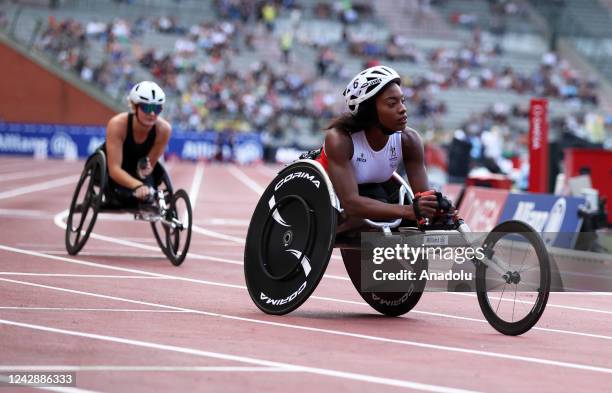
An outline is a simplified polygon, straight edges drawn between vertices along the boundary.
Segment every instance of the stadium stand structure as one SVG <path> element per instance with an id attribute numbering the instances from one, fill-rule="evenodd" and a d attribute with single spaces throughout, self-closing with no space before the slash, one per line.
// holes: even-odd
<path id="1" fill-rule="evenodd" d="M 213 54 L 198 47 L 192 55 L 180 60 L 182 68 L 175 87 L 169 87 L 170 104 L 165 114 L 178 118 L 186 110 L 183 102 L 191 97 L 182 93 L 205 65 L 217 64 L 217 72 L 233 71 L 242 75 L 266 64 L 273 73 L 284 75 L 285 83 L 309 84 L 308 88 L 299 90 L 294 96 L 279 94 L 280 101 L 293 97 L 299 97 L 309 104 L 317 99 L 327 102 L 333 111 L 339 110 L 341 100 L 337 92 L 342 90 L 342 83 L 374 58 L 394 67 L 409 80 L 428 79 L 424 92 L 431 98 L 433 104 L 444 102 L 447 111 L 437 116 L 437 121 L 425 121 L 422 126 L 448 130 L 459 126 L 472 114 L 488 110 L 493 102 L 507 108 L 526 103 L 532 94 L 497 88 L 483 88 L 478 84 L 471 88 L 456 83 L 440 87 L 430 82 L 443 73 L 430 58 L 435 51 L 462 52 L 474 37 L 474 27 L 479 27 L 480 49 L 499 49 L 497 53 L 487 56 L 483 63 L 469 67 L 468 71 L 473 80 L 483 80 L 483 72 L 498 75 L 511 65 L 513 72 L 528 80 L 539 71 L 547 45 L 546 40 L 525 16 L 523 8 L 530 5 L 517 1 L 518 9 L 504 10 L 494 9 L 484 0 L 433 1 L 433 6 L 421 9 L 417 0 L 392 1 L 383 0 L 372 3 L 372 8 L 360 15 L 357 22 L 339 22 L 340 10 L 333 8 L 337 2 L 308 0 L 300 3 L 299 14 L 290 9 L 279 9 L 271 32 L 251 17 L 247 21 L 233 24 L 236 33 L 228 45 L 230 49 L 219 63 Z M 108 0 L 84 3 L 72 0 L 64 0 L 53 11 L 33 1 L 22 4 L 5 4 L 1 9 L 11 23 L 8 29 L 13 36 L 34 46 L 38 44 L 51 14 L 57 21 L 74 20 L 85 26 L 93 20 L 105 23 L 114 23 L 119 15 L 133 26 L 143 16 L 147 23 L 171 15 L 175 17 L 182 33 L 170 33 L 147 27 L 144 33 L 119 42 L 118 47 L 125 58 L 126 72 L 120 72 L 101 88 L 112 97 L 120 100 L 133 81 L 160 77 L 140 60 L 143 53 L 168 54 L 174 62 L 177 43 L 194 25 L 203 22 L 218 23 L 221 2 L 186 0 L 178 2 L 166 0 L 132 0 L 129 4 Z M 316 116 L 294 113 L 290 118 L 274 123 L 275 129 L 299 129 L 295 137 L 277 135 L 278 144 L 314 145 L 320 141 L 321 113 Z M 89 66 L 95 68 L 110 62 L 106 40 L 88 37 L 84 48 Z M 332 75 L 318 76 L 316 58 L 327 45 L 333 52 L 337 60 Z M 407 43 L 416 58 L 411 61 L 388 59 L 386 52 L 390 41 Z M 552 98 L 552 114 L 570 113 L 583 105 Z M 289 64 L 285 64 L 278 44 L 286 32 L 294 33 Z M 578 1 L 567 1 L 569 7 L 577 8 Z M 467 23 L 459 22 L 467 14 Z M 582 10 L 576 17 L 587 14 Z M 598 2 L 587 0 L 589 4 Z"/>

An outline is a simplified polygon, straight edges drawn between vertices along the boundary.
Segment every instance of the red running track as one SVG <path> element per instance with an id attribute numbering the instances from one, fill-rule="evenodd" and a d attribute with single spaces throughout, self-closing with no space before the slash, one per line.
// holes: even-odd
<path id="1" fill-rule="evenodd" d="M 188 189 L 194 205 L 194 230 L 190 254 L 181 267 L 173 267 L 160 253 L 147 224 L 133 221 L 129 216 L 101 216 L 94 229 L 95 235 L 77 257 L 68 256 L 64 248 L 63 217 L 83 162 L 42 161 L 1 157 L 0 162 L 0 371 L 75 371 L 77 376 L 77 387 L 58 391 L 140 392 L 145 391 L 263 391 L 267 392 L 352 391 L 514 392 L 609 391 L 612 380 L 612 297 L 605 295 L 551 294 L 548 308 L 536 328 L 521 337 L 507 337 L 495 332 L 485 321 L 472 294 L 426 293 L 416 308 L 401 318 L 380 317 L 361 300 L 348 279 L 338 255 L 333 256 L 326 275 L 312 297 L 298 310 L 283 317 L 266 316 L 253 305 L 245 288 L 242 265 L 243 245 L 249 218 L 260 194 L 278 169 L 264 166 L 241 167 L 170 162 L 169 168 L 175 187 Z"/>

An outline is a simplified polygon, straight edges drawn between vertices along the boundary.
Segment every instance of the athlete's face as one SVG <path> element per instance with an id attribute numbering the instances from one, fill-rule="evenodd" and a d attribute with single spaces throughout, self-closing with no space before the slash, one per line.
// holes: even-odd
<path id="1" fill-rule="evenodd" d="M 145 126 L 152 127 L 155 123 L 159 113 L 161 112 L 161 105 L 143 104 L 137 105 L 138 117 L 139 121 Z"/>
<path id="2" fill-rule="evenodd" d="M 394 83 L 390 83 L 376 99 L 376 105 L 379 121 L 385 128 L 392 130 L 403 130 L 407 124 L 407 113 L 404 96 L 398 84 Z"/>

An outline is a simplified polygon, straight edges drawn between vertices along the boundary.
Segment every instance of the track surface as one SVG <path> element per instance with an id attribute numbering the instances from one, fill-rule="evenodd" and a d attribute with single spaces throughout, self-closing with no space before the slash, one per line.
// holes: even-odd
<path id="1" fill-rule="evenodd" d="M 65 252 L 63 220 L 83 162 L 37 161 L 29 159 L 0 157 L 0 370 L 76 371 L 77 388 L 61 388 L 57 391 L 222 391 L 226 392 L 397 391 L 403 390 L 445 392 L 474 391 L 503 392 L 611 391 L 612 379 L 612 297 L 602 294 L 551 294 L 548 307 L 537 327 L 521 337 L 507 337 L 495 332 L 484 319 L 473 294 L 426 293 L 414 311 L 398 319 L 379 316 L 362 301 L 347 277 L 337 251 L 314 295 L 298 310 L 281 318 L 265 315 L 253 305 L 245 288 L 242 264 L 243 245 L 250 216 L 260 194 L 278 169 L 264 166 L 243 167 L 172 162 L 168 165 L 175 188 L 186 188 L 194 206 L 194 230 L 190 254 L 181 267 L 173 267 L 158 250 L 148 224 L 133 221 L 130 216 L 101 216 L 88 243 L 76 258 Z"/>

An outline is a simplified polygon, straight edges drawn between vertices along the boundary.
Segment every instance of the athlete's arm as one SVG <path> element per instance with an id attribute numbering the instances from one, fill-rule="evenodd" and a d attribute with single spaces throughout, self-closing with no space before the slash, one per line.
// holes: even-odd
<path id="1" fill-rule="evenodd" d="M 152 168 L 154 168 L 159 159 L 162 155 L 166 149 L 169 140 L 172 133 L 172 128 L 169 122 L 162 118 L 158 116 L 158 121 L 156 125 L 157 134 L 156 139 L 148 155 L 149 160 Z"/>
<path id="2" fill-rule="evenodd" d="M 336 193 L 341 203 L 341 206 L 349 217 L 366 218 L 376 220 L 391 220 L 400 218 L 415 219 L 414 212 L 411 206 L 406 206 L 386 203 L 359 195 L 357 183 L 351 162 L 353 151 L 353 147 L 351 137 L 345 132 L 333 129 L 328 131 L 325 141 L 325 153 L 328 159 L 328 172 Z"/>
<path id="3" fill-rule="evenodd" d="M 401 135 L 403 161 L 410 185 L 414 193 L 427 191 L 430 189 L 424 159 L 424 147 L 420 136 L 414 129 L 406 128 Z M 419 199 L 419 207 L 422 215 L 428 217 L 432 217 L 437 207 L 437 201 L 435 196 L 425 196 Z"/>
<path id="4" fill-rule="evenodd" d="M 123 157 L 123 146 L 126 136 L 126 125 L 127 117 L 124 113 L 115 116 L 108 122 L 106 132 L 106 151 L 107 155 L 109 176 L 118 184 L 127 188 L 134 189 L 144 183 L 133 177 L 127 172 L 121 168 Z"/>
<path id="5" fill-rule="evenodd" d="M 414 193 L 423 192 L 429 190 L 429 184 L 424 161 L 424 150 L 422 140 L 417 132 L 409 128 L 405 129 L 401 134 L 403 160 L 409 182 Z"/>

